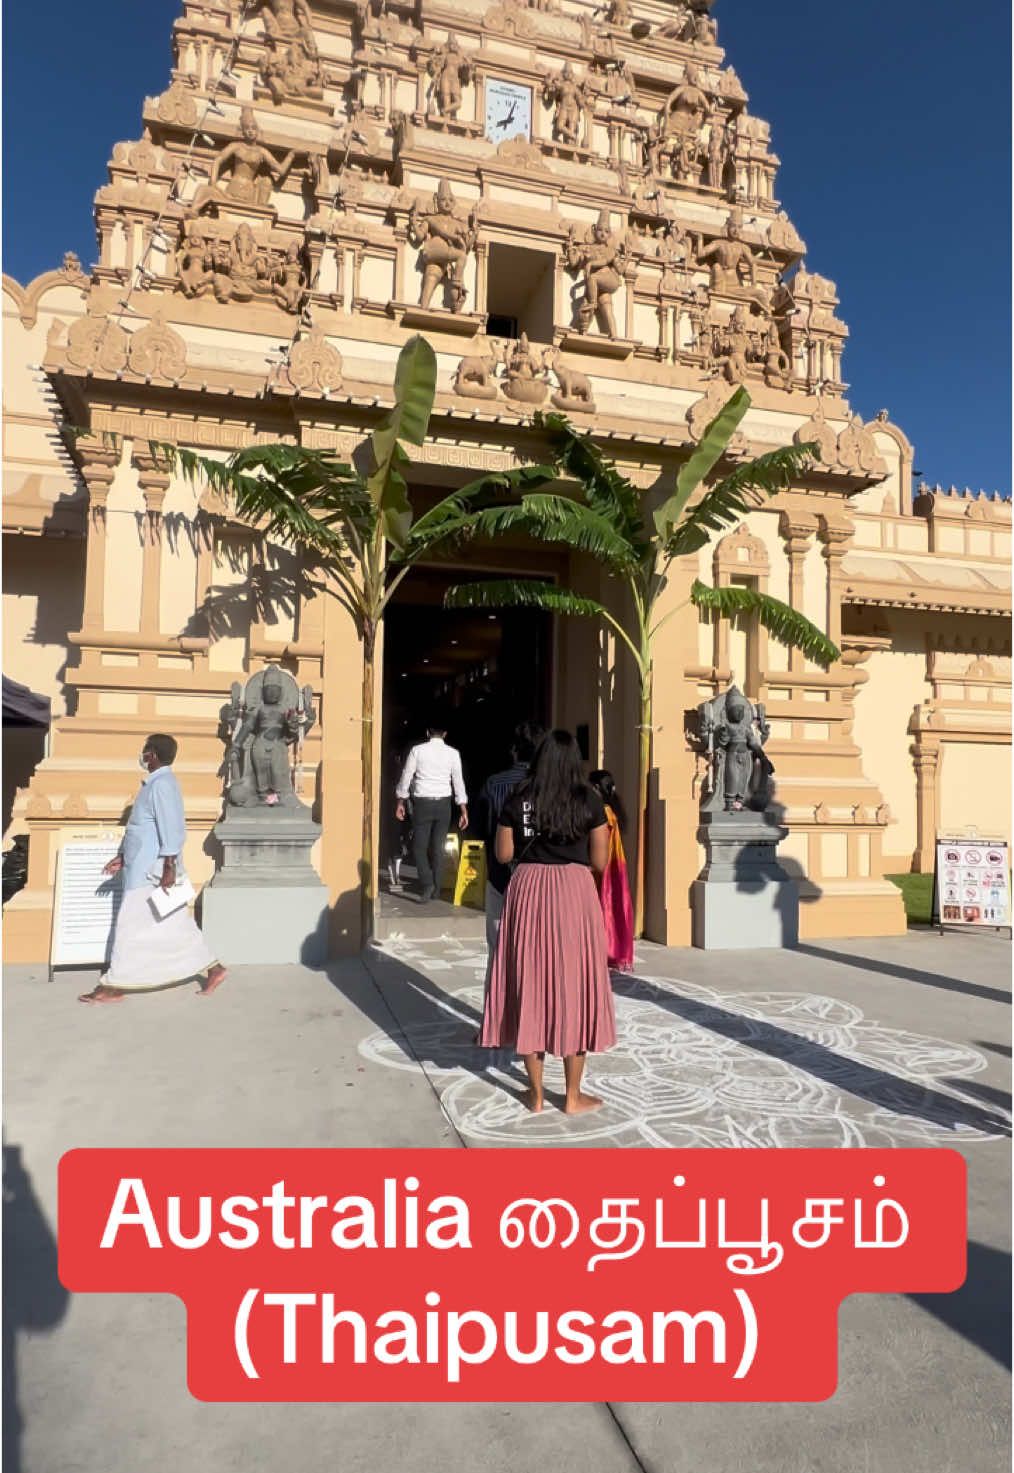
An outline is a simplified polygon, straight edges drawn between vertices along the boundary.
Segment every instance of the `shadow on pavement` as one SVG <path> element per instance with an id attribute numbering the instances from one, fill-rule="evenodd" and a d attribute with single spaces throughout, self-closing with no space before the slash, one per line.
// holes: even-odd
<path id="1" fill-rule="evenodd" d="M 990 1356 L 1007 1370 L 1011 1370 L 1011 1313 L 1012 1273 L 1011 1254 L 971 1240 L 968 1244 L 968 1271 L 965 1283 L 959 1290 L 946 1294 L 913 1294 L 908 1297 L 944 1324 Z"/>
<path id="2" fill-rule="evenodd" d="M 463 1069 L 520 1098 L 528 1083 L 511 1052 L 480 1049 L 474 1041 L 482 1019 L 479 1012 L 458 997 L 449 995 L 422 972 L 375 947 L 369 947 L 360 956 L 373 985 L 369 989 L 349 987 L 350 970 L 340 967 L 327 969 L 330 983 L 345 995 L 406 1055 L 421 1065 L 443 1072 Z M 518 1082 L 517 1091 L 505 1087 L 504 1075 Z"/>
<path id="3" fill-rule="evenodd" d="M 613 989 L 619 995 L 648 1000 L 690 1022 L 821 1079 L 838 1090 L 862 1098 L 877 1107 L 951 1129 L 964 1126 L 996 1135 L 1011 1135 L 1009 1120 L 984 1108 L 874 1068 L 850 1056 L 844 1056 L 806 1038 L 765 1021 L 749 1017 L 667 991 L 641 978 L 616 974 Z"/>
<path id="4" fill-rule="evenodd" d="M 843 953 L 801 942 L 796 949 L 799 954 L 808 955 L 821 960 L 835 962 L 863 972 L 871 972 L 927 986 L 934 987 L 1009 1005 L 1011 1001 L 1011 991 L 991 987 L 936 973 L 927 972 L 865 956 Z"/>
<path id="5" fill-rule="evenodd" d="M 58 1280 L 56 1240 L 34 1192 L 30 1176 L 24 1168 L 20 1146 L 3 1145 L 3 1273 L 4 1287 L 2 1317 L 3 1394 L 3 1473 L 21 1473 L 24 1467 L 21 1448 L 23 1424 L 18 1401 L 17 1343 L 18 1333 L 46 1331 L 55 1328 L 66 1314 L 70 1296 Z"/>

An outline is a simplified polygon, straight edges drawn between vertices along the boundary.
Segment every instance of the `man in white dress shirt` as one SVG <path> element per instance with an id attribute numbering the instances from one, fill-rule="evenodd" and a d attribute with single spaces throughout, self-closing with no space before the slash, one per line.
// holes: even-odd
<path id="1" fill-rule="evenodd" d="M 458 826 L 463 832 L 468 826 L 467 794 L 464 783 L 460 753 L 445 743 L 446 724 L 433 720 L 427 728 L 427 741 L 411 748 L 396 790 L 397 800 L 396 816 L 400 822 L 405 818 L 405 801 L 411 797 L 413 810 L 413 857 L 417 872 L 421 904 L 440 894 L 445 841 L 450 825 L 453 801 L 460 810 Z"/>

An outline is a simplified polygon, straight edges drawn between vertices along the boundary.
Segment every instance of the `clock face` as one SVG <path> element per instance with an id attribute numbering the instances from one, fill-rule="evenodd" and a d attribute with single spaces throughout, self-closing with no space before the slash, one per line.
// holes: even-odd
<path id="1" fill-rule="evenodd" d="M 485 85 L 485 135 L 490 142 L 498 143 L 520 136 L 530 141 L 532 120 L 532 91 L 530 87 L 504 80 L 488 78 Z"/>

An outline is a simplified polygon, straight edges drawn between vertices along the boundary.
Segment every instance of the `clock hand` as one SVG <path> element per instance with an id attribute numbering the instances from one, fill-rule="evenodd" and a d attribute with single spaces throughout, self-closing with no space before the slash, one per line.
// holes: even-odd
<path id="1" fill-rule="evenodd" d="M 513 121 L 517 105 L 516 102 L 512 104 L 511 109 L 507 116 L 501 119 L 498 126 L 502 127 L 506 127 Z"/>

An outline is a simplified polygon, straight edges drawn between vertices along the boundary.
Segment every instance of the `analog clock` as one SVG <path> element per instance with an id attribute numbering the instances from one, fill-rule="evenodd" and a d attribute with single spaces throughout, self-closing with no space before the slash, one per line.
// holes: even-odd
<path id="1" fill-rule="evenodd" d="M 485 86 L 485 135 L 490 142 L 499 143 L 520 136 L 530 141 L 532 124 L 532 91 L 530 87 L 502 79 L 487 78 Z"/>

